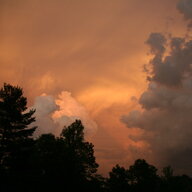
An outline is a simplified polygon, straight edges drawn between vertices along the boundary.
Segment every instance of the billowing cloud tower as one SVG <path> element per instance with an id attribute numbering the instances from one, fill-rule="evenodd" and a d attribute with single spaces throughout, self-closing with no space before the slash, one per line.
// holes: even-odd
<path id="1" fill-rule="evenodd" d="M 122 117 L 122 121 L 130 128 L 135 127 L 142 129 L 146 132 L 141 139 L 146 140 L 150 145 L 151 152 L 150 156 L 157 162 L 161 162 L 162 167 L 170 164 L 174 167 L 176 167 L 178 171 L 185 172 L 192 174 L 192 149 L 192 116 L 191 118 L 192 110 L 192 41 L 189 36 L 183 37 L 176 37 L 168 36 L 168 37 L 161 33 L 151 33 L 146 43 L 149 45 L 151 53 L 153 56 L 149 63 L 146 71 L 148 75 L 147 79 L 148 81 L 148 89 L 140 96 L 139 103 L 142 107 L 142 111 L 132 111 L 127 115 Z M 181 0 L 176 7 L 184 14 L 185 19 L 192 21 L 192 1 L 188 0 Z"/>

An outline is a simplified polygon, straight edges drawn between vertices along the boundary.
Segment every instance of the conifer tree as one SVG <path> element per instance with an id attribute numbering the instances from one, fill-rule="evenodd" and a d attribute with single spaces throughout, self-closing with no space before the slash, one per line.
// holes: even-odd
<path id="1" fill-rule="evenodd" d="M 85 141 L 84 138 L 84 127 L 82 124 L 81 120 L 77 120 L 69 126 L 64 128 L 61 134 L 60 138 L 64 141 L 67 153 L 68 153 L 70 157 L 69 161 L 76 172 L 72 174 L 79 174 L 87 179 L 92 177 L 97 171 L 98 165 L 95 160 L 94 151 L 93 147 L 94 148 L 93 144 Z"/>
<path id="2" fill-rule="evenodd" d="M 1 168 L 4 167 L 9 168 L 9 164 L 10 158 L 13 154 L 15 151 L 19 151 L 18 145 L 30 138 L 35 130 L 37 128 L 35 127 L 28 128 L 30 127 L 28 127 L 31 123 L 35 121 L 35 117 L 33 117 L 35 110 L 32 109 L 26 112 L 27 108 L 27 101 L 26 97 L 23 96 L 23 90 L 19 87 L 4 83 L 4 85 L 0 90 L 0 164 Z"/>

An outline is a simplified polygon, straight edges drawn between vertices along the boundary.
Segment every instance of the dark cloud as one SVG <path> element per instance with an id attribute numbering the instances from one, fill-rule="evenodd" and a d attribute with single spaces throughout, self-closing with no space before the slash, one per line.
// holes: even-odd
<path id="1" fill-rule="evenodd" d="M 130 112 L 127 116 L 123 116 L 122 120 L 129 128 L 136 127 L 144 130 L 146 132 L 137 139 L 146 140 L 150 145 L 152 158 L 161 166 L 164 166 L 170 164 L 175 168 L 177 172 L 192 174 L 192 149 L 192 120 L 191 116 L 192 112 L 192 41 L 187 37 L 174 37 L 170 34 L 168 37 L 161 33 L 152 33 L 146 42 L 149 46 L 153 57 L 149 63 L 147 71 L 145 70 L 148 74 L 148 87 L 146 91 L 144 91 L 139 100 L 139 104 L 143 107 L 142 111 L 135 110 Z M 187 20 L 192 21 L 192 0 L 180 0 L 177 7 Z"/>
<path id="2" fill-rule="evenodd" d="M 177 5 L 177 9 L 183 14 L 185 19 L 189 20 L 192 19 L 192 1 L 190 0 L 179 0 L 178 4 Z"/>
<path id="3" fill-rule="evenodd" d="M 149 78 L 149 83 L 148 88 L 140 97 L 139 102 L 143 109 L 143 111 L 131 111 L 128 116 L 122 117 L 122 121 L 127 124 L 128 128 L 137 127 L 145 130 L 145 133 L 142 138 L 150 143 L 153 157 L 156 161 L 161 163 L 161 165 L 172 164 L 178 171 L 184 170 L 192 175 L 192 170 L 187 168 L 192 166 L 192 142 L 191 138 L 192 134 L 192 120 L 191 116 L 192 112 L 192 48 L 192 41 L 182 38 L 170 37 L 168 40 L 163 34 L 152 33 L 147 41 L 147 42 L 151 49 L 151 52 L 154 56 L 150 62 L 151 74 Z M 166 40 L 168 44 L 165 44 Z"/>
<path id="4" fill-rule="evenodd" d="M 179 13 L 182 13 L 185 19 L 186 20 L 190 23 L 188 23 L 188 28 L 189 30 L 192 26 L 192 1 L 190 0 L 180 0 L 177 5 L 177 9 L 181 12 Z"/>
<path id="5" fill-rule="evenodd" d="M 192 56 L 191 52 L 192 48 L 192 41 L 185 41 L 185 39 L 184 38 L 174 37 L 169 38 L 169 49 L 167 49 L 167 53 L 169 50 L 168 56 L 165 55 L 165 45 L 166 39 L 162 34 L 156 33 L 152 33 L 146 43 L 150 46 L 151 50 L 151 51 L 154 55 L 153 59 L 151 60 L 152 70 L 152 74 L 149 78 L 149 80 L 159 83 L 166 86 L 180 86 L 182 83 L 182 81 L 191 75 L 191 64 Z"/>
<path id="6" fill-rule="evenodd" d="M 152 33 L 146 42 L 147 44 L 151 46 L 151 53 L 154 54 L 161 56 L 164 53 L 165 49 L 166 38 L 161 34 L 159 33 Z"/>

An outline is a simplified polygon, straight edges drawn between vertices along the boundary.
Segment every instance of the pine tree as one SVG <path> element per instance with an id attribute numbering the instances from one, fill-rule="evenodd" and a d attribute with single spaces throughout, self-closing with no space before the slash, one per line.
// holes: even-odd
<path id="1" fill-rule="evenodd" d="M 18 146 L 25 141 L 30 138 L 37 127 L 33 127 L 29 128 L 28 127 L 31 123 L 35 121 L 35 117 L 33 117 L 35 110 L 32 109 L 27 112 L 26 113 L 27 107 L 27 100 L 23 95 L 23 90 L 19 87 L 4 83 L 4 85 L 0 90 L 0 163 L 1 169 L 4 168 L 8 169 L 9 168 L 9 164 L 10 158 L 13 154 L 15 151 L 19 151 L 19 150 Z"/>
<path id="2" fill-rule="evenodd" d="M 69 126 L 64 128 L 62 132 L 60 137 L 60 141 L 63 141 L 65 148 L 66 157 L 65 159 L 67 167 L 66 166 L 66 171 L 67 175 L 64 177 L 67 178 L 69 182 L 67 183 L 76 183 L 75 187 L 79 186 L 83 192 L 87 186 L 96 178 L 96 174 L 98 166 L 95 159 L 94 152 L 94 148 L 93 144 L 85 141 L 84 138 L 84 128 L 80 120 L 77 120 Z M 74 185 L 70 185 L 71 188 Z M 89 191 L 94 191 L 92 190 L 86 190 Z"/>
<path id="3" fill-rule="evenodd" d="M 61 134 L 60 138 L 64 140 L 67 152 L 71 155 L 69 162 L 70 160 L 71 164 L 73 160 L 74 162 L 73 167 L 76 163 L 76 171 L 87 179 L 93 176 L 97 171 L 98 165 L 95 160 L 94 151 L 93 147 L 94 148 L 93 144 L 85 141 L 84 138 L 84 127 L 81 122 L 81 120 L 77 120 L 69 126 L 64 128 Z"/>
<path id="4" fill-rule="evenodd" d="M 61 183 L 65 187 L 65 191 L 98 191 L 101 186 L 100 181 L 103 182 L 101 176 L 100 178 L 97 174 L 98 163 L 97 165 L 94 154 L 93 144 L 85 141 L 84 136 L 84 128 L 80 120 L 76 120 L 75 122 L 68 126 L 64 128 L 59 138 L 51 134 L 43 134 L 37 139 L 35 141 L 34 149 L 32 153 L 31 159 L 31 163 L 30 167 L 32 168 L 33 174 L 39 176 L 40 185 L 45 187 L 43 191 L 51 190 L 55 191 L 60 190 Z M 46 179 L 46 186 L 44 186 L 44 182 Z"/>

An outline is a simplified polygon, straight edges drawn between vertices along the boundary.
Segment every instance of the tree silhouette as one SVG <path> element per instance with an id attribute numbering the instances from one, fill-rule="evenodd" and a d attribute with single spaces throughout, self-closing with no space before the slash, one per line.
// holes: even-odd
<path id="1" fill-rule="evenodd" d="M 94 147 L 92 143 L 86 142 L 84 138 L 84 128 L 80 120 L 77 120 L 69 126 L 64 128 L 61 134 L 61 136 L 60 138 L 64 141 L 66 148 L 67 153 L 71 155 L 71 157 L 69 161 L 74 161 L 74 164 L 73 167 L 76 163 L 77 167 L 76 171 L 84 177 L 87 178 L 89 178 L 97 171 L 98 165 L 95 160 L 94 151 L 93 147 Z"/>
<path id="2" fill-rule="evenodd" d="M 181 192 L 179 191 L 186 192 L 191 192 L 192 190 L 192 178 L 186 175 L 180 175 L 182 176 L 176 175 L 178 176 L 173 175 L 173 168 L 172 170 L 171 166 L 166 166 L 168 167 L 164 167 L 162 171 L 163 175 L 161 177 L 161 191 L 166 192 L 173 192 L 171 191 L 177 192 Z"/>
<path id="3" fill-rule="evenodd" d="M 17 150 L 18 153 L 18 149 L 21 143 L 22 143 L 32 135 L 36 128 L 37 127 L 28 128 L 28 127 L 31 123 L 35 121 L 35 117 L 32 117 L 35 111 L 36 110 L 30 110 L 29 112 L 25 112 L 27 109 L 26 104 L 27 106 L 27 99 L 23 96 L 23 92 L 21 88 L 17 86 L 13 86 L 9 84 L 4 84 L 4 85 L 0 90 L 0 153 L 0 162 L 1 168 L 9 168 L 9 164 L 10 158 Z"/>
<path id="4" fill-rule="evenodd" d="M 164 167 L 162 176 L 157 176 L 157 170 L 154 166 L 149 164 L 143 159 L 138 159 L 127 169 L 116 165 L 109 174 L 109 178 L 105 178 L 96 173 L 98 166 L 94 154 L 94 147 L 92 143 L 85 141 L 84 134 L 84 127 L 79 119 L 62 130 L 61 134 L 58 138 L 52 134 L 44 134 L 35 139 L 31 136 L 37 127 L 28 127 L 31 123 L 35 121 L 34 114 L 35 110 L 27 110 L 27 100 L 23 95 L 23 90 L 19 87 L 5 84 L 0 90 L 0 191 L 4 192 L 15 191 L 23 191 L 27 192 L 38 191 L 61 191 L 69 192 L 73 191 L 94 192 L 139 192 L 143 191 L 152 192 L 192 192 L 192 178 L 186 175 L 173 175 L 173 170 L 170 166 Z"/>
<path id="5" fill-rule="evenodd" d="M 139 159 L 135 161 L 134 165 L 130 166 L 129 171 L 130 182 L 133 188 L 133 191 L 139 192 L 140 191 L 146 191 L 150 192 L 157 191 L 157 185 L 158 181 L 157 170 L 154 166 L 149 164 L 143 159 Z"/>
<path id="6" fill-rule="evenodd" d="M 30 162 L 32 170 L 32 175 L 39 178 L 40 184 L 42 186 L 44 186 L 43 191 L 45 188 L 45 180 L 47 184 L 47 189 L 53 189 L 55 190 L 58 186 L 58 191 L 61 183 L 65 184 L 65 191 L 72 191 L 76 189 L 86 191 L 94 191 L 93 185 L 99 190 L 96 191 L 99 191 L 102 185 L 100 182 L 103 179 L 96 174 L 98 165 L 95 160 L 93 146 L 91 143 L 85 141 L 83 132 L 84 128 L 80 120 L 77 120 L 69 126 L 64 128 L 59 138 L 51 134 L 46 134 L 42 135 L 36 140 Z"/>
<path id="7" fill-rule="evenodd" d="M 61 184 L 66 184 L 65 177 L 66 171 L 65 167 L 67 167 L 65 158 L 66 160 L 65 146 L 63 142 L 60 142 L 59 138 L 56 138 L 54 135 L 50 134 L 44 134 L 37 138 L 34 142 L 33 149 L 32 149 L 30 157 L 29 164 L 30 175 L 34 182 L 33 186 L 31 186 L 31 191 L 37 191 L 37 189 L 40 191 L 55 191 L 59 190 L 60 187 L 61 189 Z"/>
<path id="8" fill-rule="evenodd" d="M 116 192 L 118 191 L 125 192 L 129 191 L 130 185 L 129 187 L 129 182 L 128 169 L 127 171 L 124 167 L 120 167 L 119 165 L 116 165 L 109 174 L 108 184 L 108 188 L 110 192 Z"/>
<path id="9" fill-rule="evenodd" d="M 83 186 L 88 186 L 87 183 L 94 178 L 94 176 L 97 171 L 98 165 L 95 160 L 93 145 L 94 144 L 85 141 L 84 136 L 84 128 L 80 120 L 77 120 L 69 126 L 64 128 L 61 134 L 60 139 L 60 140 L 64 142 L 65 146 L 65 151 L 67 155 L 65 161 L 66 159 L 67 169 L 67 177 L 72 183 L 76 183 L 77 187 L 79 185 Z"/>
<path id="10" fill-rule="evenodd" d="M 163 174 L 162 177 L 164 180 L 168 180 L 172 178 L 173 176 L 173 168 L 172 170 L 171 166 L 166 166 L 168 167 L 164 167 L 162 171 Z"/>
<path id="11" fill-rule="evenodd" d="M 13 86 L 9 84 L 4 84 L 0 91 L 0 176 L 4 179 L 3 183 L 5 187 L 8 181 L 10 186 L 16 184 L 20 177 L 26 175 L 28 164 L 28 160 L 30 153 L 30 151 L 33 141 L 31 137 L 36 128 L 37 127 L 28 127 L 31 123 L 35 121 L 35 119 L 33 116 L 35 110 L 31 110 L 26 113 L 27 107 L 27 99 L 23 95 L 23 90 L 17 86 Z M 10 179 L 14 177 L 17 179 Z"/>

